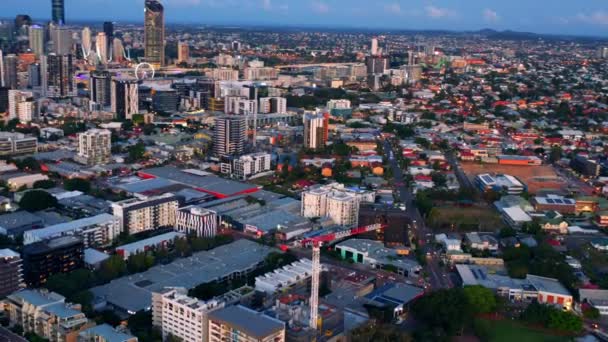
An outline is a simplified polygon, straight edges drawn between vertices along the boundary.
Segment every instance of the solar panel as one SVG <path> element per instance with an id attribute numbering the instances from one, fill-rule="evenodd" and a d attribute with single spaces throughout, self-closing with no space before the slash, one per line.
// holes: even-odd
<path id="1" fill-rule="evenodd" d="M 546 199 L 547 203 L 552 204 L 554 204 L 555 203 L 553 199 L 550 199 L 548 198 Z"/>
<path id="2" fill-rule="evenodd" d="M 560 199 L 556 199 L 554 200 L 556 204 L 563 204 L 564 202 Z"/>

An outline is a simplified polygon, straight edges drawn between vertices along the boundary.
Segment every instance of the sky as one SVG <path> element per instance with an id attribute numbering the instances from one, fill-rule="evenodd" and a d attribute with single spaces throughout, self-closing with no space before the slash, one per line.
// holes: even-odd
<path id="1" fill-rule="evenodd" d="M 214 25 L 266 25 L 309 26 L 423 30 L 436 29 L 461 31 L 488 28 L 500 30 L 511 30 L 541 33 L 601 36 L 608 37 L 608 0 L 419 0 L 162 0 L 167 23 L 194 23 Z M 143 0 L 66 0 L 66 21 L 79 20 L 128 21 L 132 22 L 143 21 Z M 0 17 L 13 17 L 17 14 L 28 14 L 34 18 L 42 20 L 50 18 L 51 0 L 0 0 Z"/>

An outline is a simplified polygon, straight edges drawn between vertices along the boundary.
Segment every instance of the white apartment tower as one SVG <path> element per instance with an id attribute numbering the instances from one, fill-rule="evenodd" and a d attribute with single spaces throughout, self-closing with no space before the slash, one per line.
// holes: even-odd
<path id="1" fill-rule="evenodd" d="M 111 161 L 111 131 L 104 129 L 91 129 L 78 135 L 79 141 L 79 146 L 78 159 L 87 164 L 88 165 L 97 165 L 106 164 Z"/>
<path id="2" fill-rule="evenodd" d="M 207 237 L 207 238 L 216 236 L 217 232 L 218 216 L 216 212 L 203 208 L 194 206 L 179 209 L 176 214 L 176 221 L 175 230 L 182 233 L 189 234 L 193 234 L 199 237 Z"/>
<path id="3" fill-rule="evenodd" d="M 31 92 L 16 90 L 9 90 L 9 119 L 19 119 L 19 121 L 23 123 L 27 123 L 31 122 L 35 114 L 35 103 L 33 97 L 33 93 Z"/>
<path id="4" fill-rule="evenodd" d="M 301 215 L 308 218 L 319 217 L 330 217 L 336 224 L 344 226 L 356 226 L 358 222 L 359 207 L 361 202 L 374 202 L 375 198 L 375 193 L 371 191 L 352 189 L 345 188 L 343 184 L 334 183 L 316 187 L 302 193 L 301 208 Z"/>
<path id="5" fill-rule="evenodd" d="M 152 295 L 152 322 L 153 326 L 161 329 L 164 338 L 170 334 L 179 338 L 185 342 L 190 342 L 209 341 L 208 334 L 208 313 L 224 307 L 224 302 L 213 300 L 206 302 L 187 296 L 187 290 L 184 288 L 167 288 L 160 292 L 154 292 Z"/>
<path id="6" fill-rule="evenodd" d="M 321 114 L 305 114 L 303 118 L 304 124 L 304 147 L 311 149 L 319 149 L 324 147 L 327 141 L 328 137 L 328 118 Z"/>

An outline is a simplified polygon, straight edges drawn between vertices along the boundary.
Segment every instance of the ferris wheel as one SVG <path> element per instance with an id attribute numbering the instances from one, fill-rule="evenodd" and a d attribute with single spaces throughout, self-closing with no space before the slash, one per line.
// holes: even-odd
<path id="1" fill-rule="evenodd" d="M 155 74 L 155 71 L 152 65 L 146 62 L 138 64 L 135 68 L 135 77 L 139 80 L 143 80 L 150 79 L 154 78 Z"/>

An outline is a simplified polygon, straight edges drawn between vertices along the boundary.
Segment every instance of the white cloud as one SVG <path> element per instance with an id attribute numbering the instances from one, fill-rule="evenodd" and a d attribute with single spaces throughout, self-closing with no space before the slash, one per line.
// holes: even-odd
<path id="1" fill-rule="evenodd" d="M 589 24 L 596 25 L 608 26 L 608 12 L 603 11 L 599 11 L 591 14 L 581 13 L 579 13 L 576 17 L 576 19 L 581 22 Z"/>
<path id="2" fill-rule="evenodd" d="M 500 20 L 500 16 L 498 15 L 496 11 L 495 11 L 491 9 L 487 8 L 485 9 L 484 9 L 482 14 L 485 21 L 491 23 L 495 23 L 499 21 Z"/>
<path id="3" fill-rule="evenodd" d="M 402 10 L 400 4 L 396 3 L 392 3 L 390 4 L 386 4 L 384 7 L 385 12 L 393 14 L 401 14 L 402 12 Z"/>
<path id="4" fill-rule="evenodd" d="M 455 12 L 447 8 L 438 7 L 430 5 L 430 6 L 425 7 L 426 15 L 431 18 L 437 19 L 442 18 L 453 17 L 457 14 Z"/>
<path id="5" fill-rule="evenodd" d="M 280 11 L 284 12 L 288 11 L 288 4 L 286 3 L 280 3 L 278 4 L 272 0 L 262 0 L 262 2 L 261 6 L 264 11 L 269 12 L 276 11 Z"/>
<path id="6" fill-rule="evenodd" d="M 319 1 L 313 1 L 311 5 L 313 11 L 319 14 L 324 14 L 328 13 L 330 9 L 328 5 L 326 3 Z"/>

